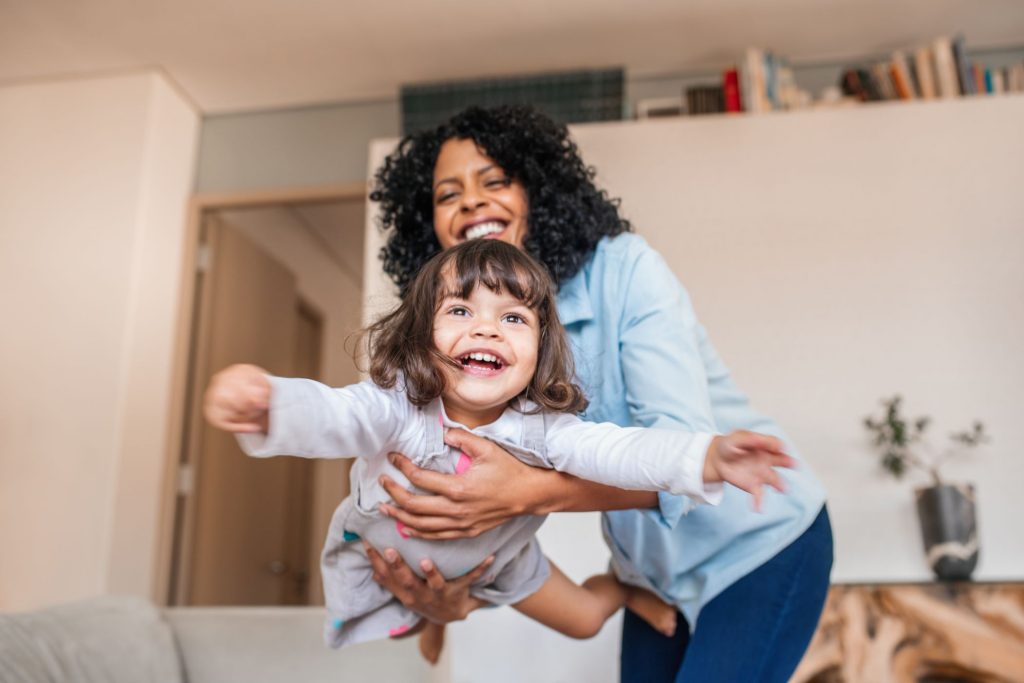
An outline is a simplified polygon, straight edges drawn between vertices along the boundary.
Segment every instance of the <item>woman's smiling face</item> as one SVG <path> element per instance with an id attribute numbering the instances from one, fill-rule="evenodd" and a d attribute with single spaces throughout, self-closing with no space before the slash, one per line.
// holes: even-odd
<path id="1" fill-rule="evenodd" d="M 433 182 L 434 231 L 443 249 L 467 240 L 479 238 L 499 239 L 522 249 L 528 226 L 528 201 L 525 189 L 520 182 L 509 177 L 497 163 L 481 151 L 473 140 L 452 138 L 442 145 L 435 164 Z"/>

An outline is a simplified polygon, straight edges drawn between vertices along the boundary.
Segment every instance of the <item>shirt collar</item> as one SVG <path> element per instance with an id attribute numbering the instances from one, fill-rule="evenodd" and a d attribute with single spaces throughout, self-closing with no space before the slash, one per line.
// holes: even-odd
<path id="1" fill-rule="evenodd" d="M 561 285 L 557 299 L 560 321 L 566 326 L 576 322 L 589 320 L 594 317 L 584 271 L 582 268 L 578 273 Z"/>

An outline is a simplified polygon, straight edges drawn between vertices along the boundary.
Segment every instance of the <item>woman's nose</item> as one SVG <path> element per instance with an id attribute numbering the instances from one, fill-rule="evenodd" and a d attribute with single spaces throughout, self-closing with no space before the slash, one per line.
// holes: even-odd
<path id="1" fill-rule="evenodd" d="M 461 197 L 461 208 L 463 212 L 471 212 L 486 204 L 486 199 L 482 193 L 478 192 L 475 188 L 469 187 L 465 188 Z"/>

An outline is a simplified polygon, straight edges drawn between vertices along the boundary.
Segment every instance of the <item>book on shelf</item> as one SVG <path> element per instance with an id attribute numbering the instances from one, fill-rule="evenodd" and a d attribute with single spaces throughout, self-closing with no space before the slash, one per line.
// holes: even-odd
<path id="1" fill-rule="evenodd" d="M 1001 94 L 1006 92 L 1006 88 L 1004 72 L 998 68 L 990 71 L 992 90 L 993 94 Z"/>
<path id="2" fill-rule="evenodd" d="M 957 35 L 951 43 L 952 52 L 958 78 L 960 95 L 966 95 L 975 94 L 979 92 L 976 86 L 974 72 L 966 56 L 964 44 L 964 39 L 962 35 Z"/>
<path id="3" fill-rule="evenodd" d="M 757 113 L 761 113 L 771 111 L 771 106 L 766 94 L 765 73 L 765 53 L 758 48 L 751 47 L 747 49 L 745 59 L 745 67 L 743 71 L 743 101 L 746 105 L 747 111 Z"/>
<path id="4" fill-rule="evenodd" d="M 887 100 L 898 99 L 895 86 L 893 83 L 892 78 L 888 64 L 883 62 L 872 65 L 870 73 L 870 77 L 875 86 L 876 91 L 879 95 L 880 99 Z"/>
<path id="5" fill-rule="evenodd" d="M 1006 79 L 1006 90 L 1009 92 L 1024 92 L 1024 64 L 1017 64 L 1007 68 Z"/>
<path id="6" fill-rule="evenodd" d="M 915 88 L 907 61 L 902 52 L 896 51 L 889 66 L 890 76 L 894 85 L 897 94 L 900 99 L 913 99 L 917 98 Z"/>
<path id="7" fill-rule="evenodd" d="M 956 62 L 953 52 L 952 42 L 946 37 L 941 37 L 934 40 L 932 48 L 938 85 L 938 93 L 940 98 L 954 98 L 961 94 Z"/>
<path id="8" fill-rule="evenodd" d="M 723 87 L 718 85 L 701 85 L 686 88 L 686 93 L 687 114 L 694 115 L 720 113 L 725 112 L 725 97 Z"/>
<path id="9" fill-rule="evenodd" d="M 740 94 L 739 70 L 735 67 L 730 67 L 723 72 L 723 84 L 725 111 L 730 113 L 743 112 L 741 92 Z"/>
<path id="10" fill-rule="evenodd" d="M 934 63 L 931 50 L 926 46 L 922 46 L 915 49 L 913 62 L 915 69 L 921 99 L 934 99 L 938 96 L 937 89 Z"/>

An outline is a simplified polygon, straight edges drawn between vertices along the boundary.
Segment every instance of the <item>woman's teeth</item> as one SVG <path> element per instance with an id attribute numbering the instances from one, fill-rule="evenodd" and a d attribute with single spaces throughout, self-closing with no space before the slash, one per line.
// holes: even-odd
<path id="1" fill-rule="evenodd" d="M 471 227 L 466 231 L 465 236 L 467 240 L 477 239 L 488 235 L 500 232 L 506 227 L 502 224 L 496 221 L 492 221 L 479 224 Z"/>

